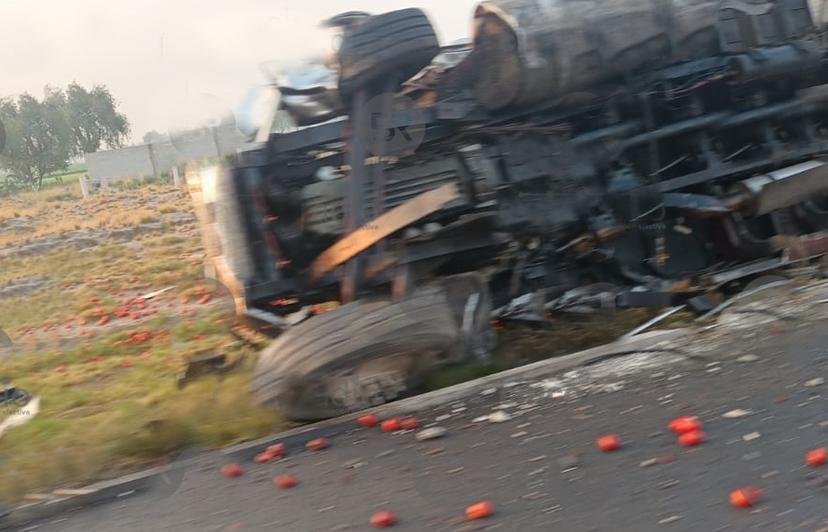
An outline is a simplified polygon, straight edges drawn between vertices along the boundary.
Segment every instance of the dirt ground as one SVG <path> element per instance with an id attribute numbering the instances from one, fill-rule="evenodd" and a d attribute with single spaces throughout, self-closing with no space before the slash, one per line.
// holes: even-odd
<path id="1" fill-rule="evenodd" d="M 85 484 L 94 479 L 166 460 L 182 448 L 222 446 L 269 433 L 284 426 L 277 414 L 257 407 L 247 393 L 252 355 L 228 333 L 234 321 L 231 304 L 221 288 L 204 279 L 201 240 L 186 192 L 162 183 L 133 189 L 114 190 L 83 200 L 75 187 L 61 187 L 0 200 L 0 327 L 14 345 L 0 345 L 0 380 L 10 381 L 40 398 L 40 410 L 31 421 L 0 436 L 0 501 L 17 501 L 29 493 Z M 240 369 L 232 374 L 204 377 L 179 390 L 175 382 L 188 358 L 224 347 L 231 359 L 244 356 Z M 17 412 L 3 405 L 0 420 Z"/>

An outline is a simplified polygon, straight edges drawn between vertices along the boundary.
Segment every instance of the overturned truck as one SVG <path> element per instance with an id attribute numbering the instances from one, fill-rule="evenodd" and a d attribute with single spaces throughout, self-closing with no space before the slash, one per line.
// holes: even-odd
<path id="1" fill-rule="evenodd" d="M 413 8 L 374 16 L 349 12 L 328 21 L 343 33 L 334 67 L 337 83 L 280 84 L 281 108 L 294 119 L 290 131 L 273 132 L 269 123 L 252 143 L 214 171 L 188 177 L 204 229 L 213 273 L 232 292 L 239 315 L 277 338 L 261 353 L 253 385 L 258 398 L 297 420 L 333 417 L 391 400 L 414 390 L 425 374 L 442 365 L 486 356 L 492 347 L 491 315 L 530 299 L 539 311 L 585 300 L 620 307 L 674 304 L 737 278 L 828 252 L 828 162 L 821 159 L 828 148 L 828 91 L 824 43 L 805 0 L 489 0 L 475 10 L 472 42 L 441 47 L 425 13 Z M 340 304 L 334 311 L 316 312 L 332 301 Z"/>

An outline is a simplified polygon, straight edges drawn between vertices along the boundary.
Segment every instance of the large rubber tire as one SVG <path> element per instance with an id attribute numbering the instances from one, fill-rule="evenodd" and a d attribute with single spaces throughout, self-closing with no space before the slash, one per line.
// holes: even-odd
<path id="1" fill-rule="evenodd" d="M 465 276 L 465 282 L 444 282 L 417 290 L 407 299 L 397 302 L 386 300 L 360 300 L 308 320 L 288 330 L 260 354 L 253 382 L 253 392 L 260 403 L 275 407 L 288 419 L 303 421 L 325 419 L 368 408 L 396 399 L 418 385 L 429 371 L 446 364 L 484 353 L 491 345 L 489 318 L 491 310 L 486 283 L 477 276 Z"/>
<path id="2" fill-rule="evenodd" d="M 427 66 L 440 51 L 439 41 L 432 25 L 423 11 L 416 8 L 408 8 L 367 18 L 345 34 L 339 52 L 340 73 L 339 92 L 344 102 L 348 103 L 356 90 L 378 85 L 390 79 L 402 83 Z"/>

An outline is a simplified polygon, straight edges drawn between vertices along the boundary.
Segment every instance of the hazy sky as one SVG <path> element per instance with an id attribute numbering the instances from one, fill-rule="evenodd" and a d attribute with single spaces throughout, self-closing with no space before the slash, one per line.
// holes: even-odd
<path id="1" fill-rule="evenodd" d="M 426 9 L 444 43 L 467 35 L 471 24 L 471 16 L 476 0 L 179 0 L 0 0 L 4 47 L 0 47 L 0 97 L 29 92 L 40 97 L 45 84 L 64 87 L 73 80 L 85 86 L 107 84 L 133 125 L 132 140 L 138 142 L 149 129 L 164 132 L 181 124 L 189 124 L 236 107 L 251 87 L 264 82 L 259 65 L 265 62 L 288 63 L 316 54 L 330 47 L 330 36 L 318 27 L 319 20 L 350 9 L 377 13 L 415 5 Z"/>

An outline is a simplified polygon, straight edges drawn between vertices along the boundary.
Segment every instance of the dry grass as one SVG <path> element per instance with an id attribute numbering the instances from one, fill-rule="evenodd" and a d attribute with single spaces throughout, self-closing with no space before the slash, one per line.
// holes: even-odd
<path id="1" fill-rule="evenodd" d="M 10 431 L 0 442 L 0 500 L 16 501 L 28 492 L 49 490 L 58 486 L 80 486 L 97 478 L 153 462 L 187 446 L 212 447 L 235 443 L 277 430 L 282 423 L 276 414 L 255 406 L 248 392 L 250 364 L 225 377 L 204 377 L 181 390 L 176 389 L 175 379 L 184 359 L 191 353 L 224 343 L 227 339 L 223 328 L 215 324 L 219 316 L 211 315 L 197 321 L 168 329 L 162 328 L 163 316 L 151 328 L 158 337 L 145 344 L 135 345 L 116 344 L 126 337 L 125 333 L 63 351 L 54 350 L 17 356 L 7 362 L 3 372 L 20 386 L 41 396 L 41 413 L 30 423 Z"/>
<path id="2" fill-rule="evenodd" d="M 100 478 L 161 460 L 185 446 L 214 447 L 262 436 L 283 426 L 278 414 L 255 406 L 248 392 L 252 360 L 248 358 L 240 369 L 222 377 L 203 377 L 179 391 L 174 380 L 189 354 L 226 344 L 232 339 L 227 330 L 234 319 L 228 305 L 206 305 L 181 311 L 180 300 L 210 286 L 202 278 L 201 239 L 195 229 L 167 227 L 165 232 L 149 234 L 129 242 L 108 244 L 82 251 L 66 250 L 35 257 L 0 259 L 0 285 L 33 276 L 47 276 L 52 281 L 48 288 L 23 297 L 0 299 L 0 324 L 24 349 L 10 358 L 0 359 L 0 375 L 41 397 L 41 412 L 29 424 L 10 430 L 0 441 L 0 501 L 17 502 L 25 493 L 86 484 Z M 0 202 L 0 221 L 15 217 L 31 217 L 34 227 L 28 232 L 0 235 L 0 247 L 83 228 L 105 229 L 138 225 L 166 214 L 190 210 L 185 194 L 161 185 L 111 192 L 84 201 L 60 186 L 36 194 L 25 194 Z M 119 318 L 90 336 L 65 326 L 65 318 L 96 319 L 96 313 L 111 315 L 130 294 L 145 293 L 171 285 L 177 287 L 158 301 L 159 313 L 138 323 Z M 134 328 L 150 332 L 150 339 L 137 344 L 125 340 Z M 46 342 L 42 348 L 28 342 L 26 331 L 33 328 Z M 59 329 L 61 341 L 51 337 Z"/>
<path id="3" fill-rule="evenodd" d="M 40 193 L 27 193 L 0 199 L 0 223 L 15 218 L 29 219 L 33 226 L 30 231 L 0 233 L 0 248 L 25 243 L 50 235 L 61 235 L 81 229 L 114 229 L 139 225 L 159 219 L 160 215 L 191 210 L 187 194 L 170 186 L 156 185 L 138 189 L 105 192 L 83 200 L 77 185 L 51 188 Z"/>

